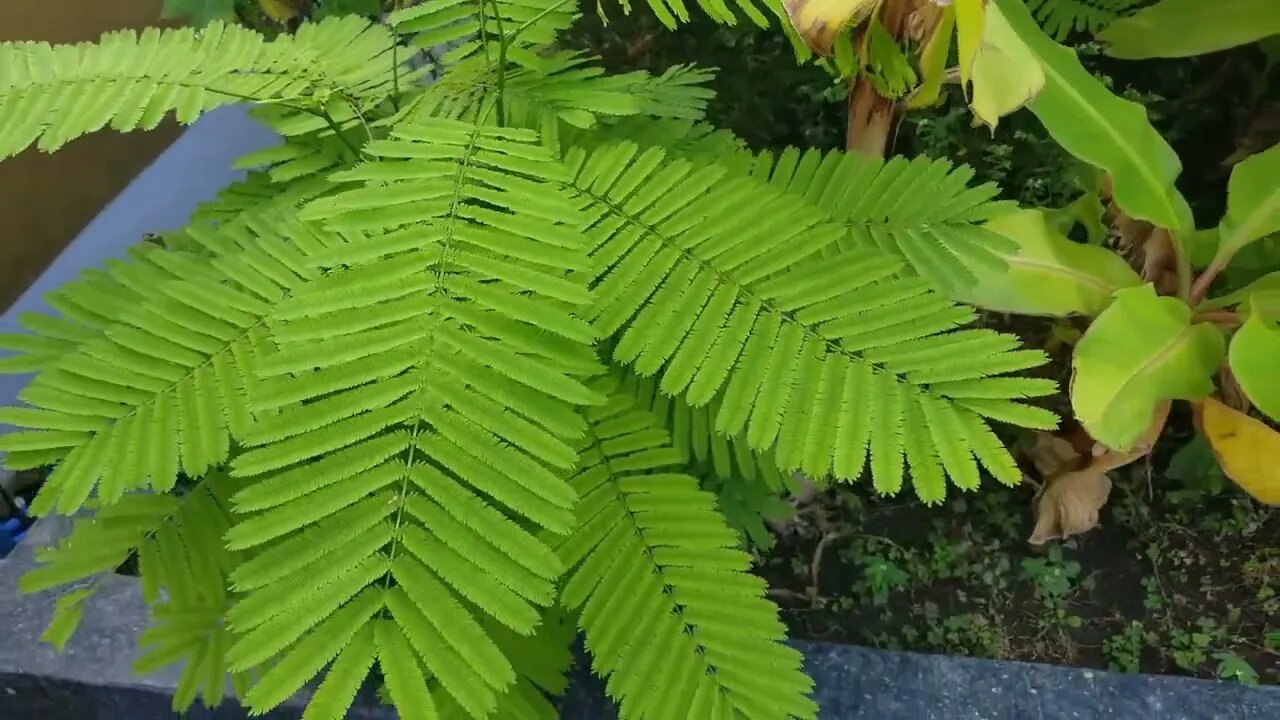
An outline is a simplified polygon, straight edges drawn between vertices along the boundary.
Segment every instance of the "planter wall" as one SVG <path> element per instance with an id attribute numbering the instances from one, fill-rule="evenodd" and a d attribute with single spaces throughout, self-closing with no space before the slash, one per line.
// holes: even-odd
<path id="1" fill-rule="evenodd" d="M 821 643 L 796 643 L 806 656 L 807 669 L 817 684 L 815 696 L 824 719 L 927 720 L 1081 720 L 1097 718 L 1168 720 L 1259 720 L 1280 718 L 1280 690 L 1170 677 L 1117 674 L 1080 669 L 884 651 Z M 80 629 L 61 654 L 37 639 L 51 617 L 54 603 L 51 595 L 22 596 L 17 591 L 18 577 L 33 565 L 32 548 L 50 543 L 70 526 L 68 520 L 57 518 L 37 523 L 24 543 L 0 567 L 0 717 L 6 720 L 147 720 L 176 717 L 169 709 L 178 674 L 172 671 L 136 678 L 129 668 L 136 655 L 136 636 L 146 625 L 146 611 L 136 579 L 122 576 L 110 577 L 87 605 Z M 561 703 L 564 720 L 610 720 L 617 716 L 597 680 L 580 667 L 574 671 L 571 687 Z M 390 720 L 395 714 L 377 703 L 368 687 L 349 716 L 354 720 Z M 247 719 L 242 709 L 230 701 L 213 711 L 196 707 L 188 718 Z M 273 720 L 297 719 L 306 697 L 304 693 L 267 717 Z"/>

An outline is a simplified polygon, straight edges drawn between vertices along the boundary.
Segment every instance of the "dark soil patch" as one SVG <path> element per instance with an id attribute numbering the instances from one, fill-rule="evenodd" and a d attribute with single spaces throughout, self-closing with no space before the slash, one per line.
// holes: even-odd
<path id="1" fill-rule="evenodd" d="M 1280 517 L 1234 492 L 1193 496 L 1139 467 L 1118 481 L 1100 528 L 1070 542 L 1035 548 L 1027 544 L 1035 488 L 990 486 L 931 509 L 909 499 L 878 499 L 864 486 L 845 486 L 825 492 L 803 511 L 760 566 L 794 636 L 872 646 L 1118 670 L 1216 677 L 1240 673 L 1241 679 L 1280 684 Z M 816 588 L 813 569 L 820 544 Z"/>

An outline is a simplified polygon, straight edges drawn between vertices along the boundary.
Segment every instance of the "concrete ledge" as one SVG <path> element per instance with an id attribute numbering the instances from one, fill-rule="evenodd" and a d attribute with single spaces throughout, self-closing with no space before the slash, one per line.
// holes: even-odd
<path id="1" fill-rule="evenodd" d="M 822 718 L 893 720 L 1081 720 L 1108 718 L 1124 720 L 1258 720 L 1280 718 L 1280 690 L 1172 677 L 1117 674 L 1072 668 L 884 651 L 835 644 L 798 642 L 814 681 Z M 146 611 L 136 579 L 120 576 L 110 577 L 86 607 L 80 628 L 62 654 L 37 639 L 53 613 L 52 595 L 21 596 L 17 591 L 18 578 L 34 564 L 33 548 L 52 543 L 70 524 L 66 519 L 53 518 L 37 523 L 17 550 L 0 564 L 0 717 L 9 720 L 146 720 L 176 717 L 168 708 L 178 677 L 172 670 L 141 678 L 132 675 L 137 635 L 146 625 Z M 574 671 L 570 690 L 560 703 L 565 720 L 608 720 L 617 716 L 599 681 L 581 666 Z M 395 713 L 376 702 L 371 688 L 366 688 L 348 717 L 357 720 L 391 720 Z M 231 701 L 214 710 L 194 708 L 187 718 L 247 719 L 248 715 Z M 305 692 L 266 717 L 275 720 L 297 719 L 307 696 Z"/>

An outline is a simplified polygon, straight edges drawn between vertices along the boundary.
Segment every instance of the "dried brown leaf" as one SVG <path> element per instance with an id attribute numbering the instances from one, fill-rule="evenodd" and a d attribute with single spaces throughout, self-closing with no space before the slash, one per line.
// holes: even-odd
<path id="1" fill-rule="evenodd" d="M 1042 478 L 1053 478 L 1080 467 L 1082 463 L 1082 456 L 1067 439 L 1048 432 L 1036 432 L 1035 437 L 1035 444 L 1027 453 Z"/>
<path id="2" fill-rule="evenodd" d="M 1171 404 L 1165 401 L 1157 409 L 1156 415 L 1133 448 L 1125 453 L 1096 445 L 1088 467 L 1055 475 L 1043 471 L 1069 455 L 1079 457 L 1071 444 L 1064 439 L 1043 433 L 1037 439 L 1037 448 L 1043 448 L 1032 457 L 1037 467 L 1048 479 L 1036 503 L 1036 524 L 1028 541 L 1035 546 L 1053 539 L 1063 539 L 1086 532 L 1098 525 L 1099 512 L 1108 499 L 1113 484 L 1106 472 L 1131 463 L 1149 454 L 1166 424 Z"/>
<path id="3" fill-rule="evenodd" d="M 1032 545 L 1040 545 L 1052 539 L 1065 538 L 1086 532 L 1097 525 L 1099 512 L 1108 499 L 1112 484 L 1106 472 L 1096 467 L 1091 466 L 1083 470 L 1069 472 L 1050 481 L 1036 504 L 1037 521 L 1029 540 Z"/>

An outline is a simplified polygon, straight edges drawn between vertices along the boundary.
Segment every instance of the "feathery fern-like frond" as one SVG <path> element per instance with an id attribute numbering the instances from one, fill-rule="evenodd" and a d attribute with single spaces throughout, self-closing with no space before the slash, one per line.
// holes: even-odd
<path id="1" fill-rule="evenodd" d="M 976 281 L 966 262 L 1004 268 L 1000 253 L 1013 252 L 1012 241 L 978 224 L 1013 207 L 1007 202 L 993 201 L 999 189 L 991 183 L 969 186 L 975 172 L 969 166 L 955 166 L 945 160 L 895 157 L 885 161 L 852 153 L 787 150 L 775 156 L 767 151 L 754 156 L 739 156 L 735 163 L 759 181 L 797 195 L 848 227 L 851 235 L 840 244 L 845 248 L 875 248 L 903 259 L 935 288 L 944 292 L 968 287 Z"/>
<path id="2" fill-rule="evenodd" d="M 28 429 L 0 437 L 0 447 L 25 463 L 59 461 L 32 506 L 35 514 L 73 513 L 95 492 L 107 505 L 128 492 L 149 486 L 159 493 L 172 489 L 179 471 L 196 478 L 228 459 L 232 438 L 241 435 L 250 420 L 245 397 L 255 375 L 252 367 L 266 337 L 265 319 L 291 288 L 317 272 L 303 261 L 307 252 L 322 251 L 331 240 L 272 206 L 270 210 L 218 228 L 189 227 L 186 241 L 206 249 L 207 254 L 146 248 L 138 253 L 145 261 L 111 266 L 112 285 L 101 287 L 88 282 L 67 289 L 68 303 L 53 306 L 74 321 L 97 330 L 39 374 L 18 396 L 30 407 L 8 410 L 11 423 Z M 117 284 L 133 292 L 114 295 Z"/>
<path id="3" fill-rule="evenodd" d="M 720 406 L 716 400 L 702 407 L 691 407 L 682 396 L 670 396 L 661 392 L 657 377 L 642 378 L 630 372 L 622 372 L 618 391 L 633 395 L 638 409 L 647 409 L 670 434 L 673 447 L 679 452 L 688 471 L 699 479 L 702 487 L 716 496 L 718 507 L 730 525 L 742 536 L 744 543 L 764 550 L 773 546 L 773 536 L 763 521 L 774 519 L 781 520 L 791 515 L 794 508 L 781 498 L 798 489 L 796 478 L 780 471 L 772 451 L 760 453 L 750 447 L 743 433 L 729 438 L 715 431 L 715 418 Z"/>
<path id="4" fill-rule="evenodd" d="M 743 15 L 758 27 L 767 27 L 772 23 L 781 22 L 783 27 L 789 27 L 783 3 L 779 0 L 696 0 L 696 5 L 712 19 L 720 23 L 732 25 L 737 24 Z M 682 0 L 644 0 L 661 24 L 672 30 L 691 19 L 689 8 Z M 607 3 L 602 0 L 598 0 L 600 14 L 607 16 L 610 12 L 602 6 L 607 5 L 615 5 L 623 14 L 631 14 L 632 8 L 630 0 L 611 0 Z M 775 16 L 772 22 L 765 14 Z"/>
<path id="5" fill-rule="evenodd" d="M 640 70 L 623 74 L 606 74 L 595 58 L 567 50 L 541 53 L 521 52 L 513 54 L 500 84 L 496 65 L 477 55 L 450 68 L 441 79 L 418 95 L 403 114 L 411 118 L 443 118 L 470 121 L 494 111 L 501 99 L 507 125 L 538 130 L 545 144 L 558 152 L 562 136 L 577 129 L 599 128 L 618 119 L 639 116 L 691 120 L 701 119 L 711 92 L 705 85 L 711 74 L 689 66 L 674 66 L 656 77 Z"/>
<path id="6" fill-rule="evenodd" d="M 410 37 L 410 46 L 434 55 L 446 68 L 478 53 L 491 62 L 497 59 L 499 44 L 505 40 L 510 48 L 543 47 L 553 42 L 559 32 L 569 27 L 578 13 L 575 4 L 564 0 L 486 0 L 482 3 L 471 0 L 431 0 L 390 13 L 387 22 L 399 32 Z"/>
<path id="7" fill-rule="evenodd" d="M 74 632 L 81 613 L 81 604 L 90 601 L 98 580 L 117 571 L 131 556 L 135 558 L 145 601 L 150 605 L 153 624 L 138 637 L 144 651 L 135 666 L 139 673 L 147 674 L 174 663 L 185 663 L 173 700 L 175 712 L 184 710 L 201 694 L 206 705 L 217 706 L 223 697 L 226 675 L 223 652 L 230 639 L 222 618 L 229 605 L 226 578 L 237 559 L 222 546 L 221 537 L 230 524 L 226 501 L 240 484 L 223 473 L 213 473 L 181 495 L 138 492 L 125 495 L 112 504 L 97 507 L 94 516 L 75 519 L 71 532 L 51 547 L 36 550 L 39 566 L 19 579 L 22 592 L 39 592 L 70 583 L 80 585 L 61 596 L 45 639 L 61 647 Z M 234 684 L 242 687 L 241 677 Z"/>
<path id="8" fill-rule="evenodd" d="M 816 717 L 816 707 L 807 696 L 812 684 L 802 672 L 800 653 L 782 643 L 785 631 L 760 579 L 749 573 L 750 557 L 737 547 L 737 537 L 716 510 L 714 496 L 700 489 L 695 478 L 668 470 L 681 459 L 651 414 L 633 407 L 630 396 L 614 393 L 606 406 L 586 411 L 591 426 L 580 450 L 582 460 L 572 483 L 581 498 L 576 529 L 556 550 L 568 570 L 560 601 L 577 612 L 595 670 L 608 678 L 608 693 L 619 702 L 623 718 Z"/>
<path id="9" fill-rule="evenodd" d="M 11 156 L 37 140 L 41 150 L 51 151 L 82 135 L 107 126 L 118 131 L 155 127 L 171 111 L 181 123 L 191 123 L 202 113 L 222 105 L 250 100 L 264 103 L 287 102 L 324 108 L 330 100 L 380 93 L 389 76 L 391 37 L 386 31 L 352 15 L 303 26 L 297 34 L 268 41 L 249 29 L 216 22 L 202 29 L 123 31 L 108 33 L 97 43 L 52 46 L 40 42 L 0 43 L 0 115 L 7 119 L 0 133 L 0 158 Z"/>
<path id="10" fill-rule="evenodd" d="M 1047 33 L 1060 41 L 1066 39 L 1072 31 L 1096 33 L 1116 19 L 1135 10 L 1145 0 L 1027 0 L 1027 4 Z"/>
<path id="11" fill-rule="evenodd" d="M 1021 475 L 984 418 L 1035 427 L 1056 425 L 1053 415 L 1014 399 L 1047 393 L 1052 385 L 1038 380 L 1015 381 L 1002 375 L 1044 364 L 1042 352 L 1018 349 L 1017 338 L 987 330 L 961 329 L 975 313 L 934 294 L 922 278 L 900 275 L 902 260 L 875 247 L 839 249 L 847 227 L 827 221 L 801 198 L 714 166 L 667 159 L 662 149 L 621 144 L 590 153 L 575 151 L 568 157 L 573 186 L 590 202 L 586 226 L 597 271 L 589 317 L 600 334 L 617 337 L 611 357 L 642 375 L 660 374 L 662 393 L 683 394 L 693 408 L 718 401 L 714 430 L 730 437 L 743 432 L 750 447 L 761 452 L 773 449 L 780 471 L 802 470 L 811 477 L 859 478 L 868 462 L 877 490 L 893 493 L 903 485 L 905 459 L 918 495 L 931 503 L 944 498 L 946 476 L 965 489 L 979 484 L 978 461 L 1005 482 L 1017 482 Z"/>
<path id="12" fill-rule="evenodd" d="M 399 126 L 364 149 L 372 160 L 335 176 L 347 189 L 308 204 L 301 216 L 341 234 L 345 242 L 307 260 L 316 275 L 274 310 L 269 326 L 276 351 L 261 360 L 251 402 L 258 417 L 243 441 L 250 447 L 231 466 L 249 485 L 233 499 L 241 519 L 226 537 L 230 547 L 251 553 L 232 578 L 245 597 L 228 616 L 239 637 L 227 653 L 231 668 L 245 670 L 279 657 L 245 699 L 258 712 L 277 705 L 333 661 L 343 677 L 333 681 L 333 696 L 346 696 L 346 669 L 367 663 L 364 650 L 346 662 L 341 648 L 370 634 L 392 698 L 403 712 L 425 714 L 454 702 L 470 717 L 488 717 L 517 683 L 516 663 L 488 628 L 500 625 L 521 636 L 533 633 L 553 600 L 560 562 L 527 528 L 568 531 L 576 497 L 562 474 L 576 462 L 574 443 L 585 427 L 574 406 L 598 401 L 579 376 L 597 372 L 591 327 L 572 313 L 588 302 L 586 256 L 576 226 L 578 203 L 549 179 L 564 178 L 564 169 L 529 131 L 440 120 Z"/>
<path id="13" fill-rule="evenodd" d="M 139 574 L 146 600 L 151 604 L 152 625 L 138 637 L 144 653 L 135 661 L 134 671 L 145 676 L 169 664 L 184 663 L 173 699 L 173 710 L 183 712 L 200 696 L 207 707 L 217 707 L 223 699 L 228 673 L 224 652 L 233 639 L 224 617 L 232 601 L 226 580 L 238 561 L 237 553 L 229 552 L 220 540 L 232 523 L 228 499 L 242 486 L 242 482 L 217 471 L 180 498 L 180 506 L 170 518 L 139 544 L 137 551 Z M 232 685 L 238 697 L 244 694 L 249 678 L 243 674 L 232 674 Z"/>

